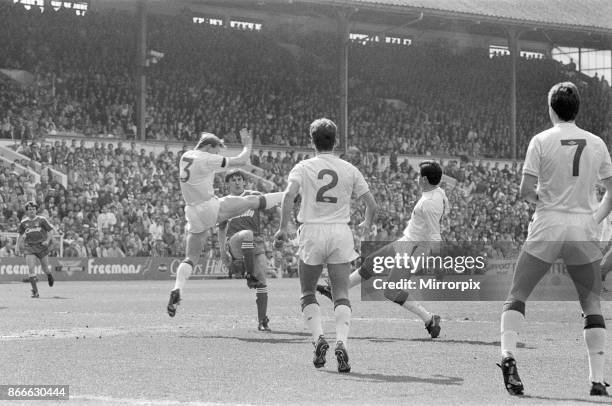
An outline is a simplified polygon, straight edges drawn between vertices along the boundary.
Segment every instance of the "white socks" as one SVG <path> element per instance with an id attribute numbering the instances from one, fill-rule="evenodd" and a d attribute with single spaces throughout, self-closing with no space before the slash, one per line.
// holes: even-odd
<path id="1" fill-rule="evenodd" d="M 524 318 L 523 314 L 515 310 L 507 310 L 502 313 L 501 320 L 501 351 L 502 357 L 515 354 L 517 346 L 518 335 Z"/>
<path id="2" fill-rule="evenodd" d="M 336 326 L 336 341 L 342 341 L 346 347 L 350 325 L 351 313 L 351 307 L 344 305 L 337 305 L 334 310 Z"/>
<path id="3" fill-rule="evenodd" d="M 323 331 L 322 327 L 320 309 L 318 304 L 312 303 L 303 308 L 303 313 L 304 321 L 310 330 L 313 338 L 313 342 L 317 341 L 320 335 L 323 335 Z"/>
<path id="4" fill-rule="evenodd" d="M 588 329 L 584 329 L 584 336 L 588 352 L 589 370 L 589 380 L 593 382 L 604 383 L 604 367 L 605 357 L 604 353 L 606 340 L 606 329 L 602 328 L 590 328 Z"/>
<path id="5" fill-rule="evenodd" d="M 191 273 L 192 269 L 191 265 L 185 262 L 181 262 L 178 268 L 175 283 L 174 289 L 180 289 L 181 295 L 184 286 Z"/>
<path id="6" fill-rule="evenodd" d="M 408 310 L 420 317 L 424 323 L 428 323 L 432 318 L 432 314 L 423 307 L 420 303 L 416 301 L 411 299 L 407 299 L 402 306 L 403 307 Z"/>

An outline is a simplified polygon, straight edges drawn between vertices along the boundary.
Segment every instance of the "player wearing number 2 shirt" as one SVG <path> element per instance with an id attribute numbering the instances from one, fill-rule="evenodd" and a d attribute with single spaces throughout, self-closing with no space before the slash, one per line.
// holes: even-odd
<path id="1" fill-rule="evenodd" d="M 299 271 L 302 295 L 301 305 L 304 318 L 311 331 L 315 348 L 314 365 L 318 368 L 324 366 L 326 352 L 329 346 L 323 335 L 320 311 L 315 295 L 316 285 L 322 271 L 323 265 L 327 264 L 328 271 L 333 290 L 334 310 L 336 322 L 336 344 L 335 353 L 338 363 L 338 372 L 350 372 L 346 347 L 351 314 L 351 309 L 348 297 L 348 279 L 351 269 L 350 262 L 359 257 L 354 248 L 353 235 L 348 225 L 350 218 L 351 198 L 364 199 L 366 206 L 366 220 L 360 225 L 370 231 L 376 207 L 376 203 L 362 174 L 351 164 L 333 155 L 333 150 L 336 143 L 336 126 L 331 120 L 323 118 L 314 121 L 310 127 L 311 140 L 317 153 L 316 157 L 298 163 L 291 171 L 288 178 L 288 184 L 282 204 L 280 230 L 275 234 L 278 241 L 286 238 L 289 217 L 297 194 L 301 192 L 301 203 L 297 221 L 302 223 L 299 229 L 298 241 Z"/>
<path id="2" fill-rule="evenodd" d="M 520 189 L 521 197 L 537 206 L 528 229 L 528 235 L 517 262 L 511 288 L 503 308 L 501 319 L 501 367 L 506 390 L 512 395 L 522 395 L 524 390 L 523 384 L 518 374 L 515 357 L 518 333 L 525 315 L 525 302 L 537 284 L 558 257 L 562 257 L 569 275 L 576 286 L 584 318 L 584 335 L 588 353 L 591 387 L 591 395 L 607 395 L 603 374 L 606 332 L 600 304 L 601 277 L 597 222 L 606 217 L 612 206 L 612 163 L 605 143 L 598 137 L 579 128 L 574 121 L 579 111 L 580 101 L 578 89 L 573 83 L 563 82 L 552 87 L 548 95 L 548 108 L 553 127 L 533 137 L 527 150 Z M 607 189 L 601 208 L 597 209 L 594 185 L 601 180 Z M 565 372 L 572 373 L 571 367 Z"/>

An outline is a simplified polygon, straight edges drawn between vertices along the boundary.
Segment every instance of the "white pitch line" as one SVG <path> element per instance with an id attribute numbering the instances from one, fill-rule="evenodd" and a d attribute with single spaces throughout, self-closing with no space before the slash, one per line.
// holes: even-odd
<path id="1" fill-rule="evenodd" d="M 253 406 L 253 404 L 241 403 L 226 403 L 204 402 L 192 402 L 173 401 L 137 398 L 119 398 L 107 396 L 89 395 L 86 394 L 82 395 L 75 395 L 77 396 L 70 395 L 70 402 L 75 400 L 85 402 L 89 401 L 92 402 L 100 402 L 114 404 L 145 405 L 160 405 L 158 406 L 173 405 L 200 406 L 225 406 L 229 405 L 242 406 Z"/>

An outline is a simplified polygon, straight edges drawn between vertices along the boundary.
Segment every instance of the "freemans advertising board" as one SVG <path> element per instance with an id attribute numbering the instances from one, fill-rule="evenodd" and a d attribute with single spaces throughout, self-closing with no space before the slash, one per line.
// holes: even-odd
<path id="1" fill-rule="evenodd" d="M 49 257 L 49 264 L 56 280 L 92 281 L 97 280 L 105 281 L 112 280 L 166 280 L 175 278 L 177 269 L 183 258 L 157 257 L 96 258 L 61 258 Z M 24 257 L 0 258 L 0 283 L 20 281 L 29 274 Z M 190 279 L 217 278 L 227 277 L 228 271 L 220 260 L 214 259 L 202 258 L 193 271 Z M 36 266 L 36 273 L 42 276 L 41 266 Z"/>

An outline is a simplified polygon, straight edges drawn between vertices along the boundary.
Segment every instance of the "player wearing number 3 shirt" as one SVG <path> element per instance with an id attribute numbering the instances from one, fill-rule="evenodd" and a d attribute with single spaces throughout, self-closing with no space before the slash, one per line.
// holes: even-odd
<path id="1" fill-rule="evenodd" d="M 202 246 L 209 229 L 219 223 L 241 214 L 250 209 L 255 210 L 276 206 L 282 197 L 282 193 L 273 193 L 257 196 L 227 196 L 220 199 L 215 196 L 213 185 L 215 172 L 226 170 L 230 168 L 243 166 L 249 162 L 252 146 L 252 133 L 245 128 L 239 131 L 244 148 L 238 156 L 228 157 L 221 155 L 221 149 L 225 147 L 223 140 L 210 133 L 202 133 L 199 140 L 194 149 L 186 152 L 181 157 L 179 163 L 179 176 L 181 192 L 185 203 L 185 217 L 187 221 L 186 232 L 186 257 L 178 267 L 176 277 L 174 289 L 170 292 L 170 297 L 166 308 L 169 316 L 174 317 L 181 299 L 185 284 L 194 268 L 198 264 L 202 250 Z"/>
<path id="2" fill-rule="evenodd" d="M 597 223 L 607 216 L 612 206 L 610 195 L 612 188 L 612 163 L 605 143 L 598 137 L 579 128 L 574 122 L 579 110 L 580 100 L 578 89 L 573 83 L 565 82 L 553 86 L 548 95 L 549 114 L 553 127 L 533 137 L 529 145 L 525 161 L 520 189 L 521 197 L 530 202 L 535 203 L 536 209 L 528 229 L 528 235 L 518 259 L 511 288 L 504 306 L 501 319 L 501 366 L 505 388 L 512 395 L 522 395 L 524 388 L 517 371 L 515 356 L 518 332 L 525 314 L 525 302 L 537 284 L 558 257 L 563 258 L 568 273 L 576 287 L 584 318 L 584 336 L 588 352 L 591 387 L 590 395 L 607 395 L 603 374 L 606 333 L 600 303 L 601 278 L 600 261 L 602 256 L 599 249 Z M 594 187 L 598 181 L 602 181 L 608 191 L 602 202 L 602 207 L 598 210 Z M 566 372 L 572 372 L 570 367 Z"/>
<path id="3" fill-rule="evenodd" d="M 357 258 L 352 231 L 349 227 L 351 199 L 364 199 L 366 206 L 365 220 L 360 226 L 367 230 L 371 229 L 376 203 L 362 174 L 351 164 L 335 156 L 333 150 L 336 143 L 336 126 L 331 120 L 323 118 L 314 121 L 310 127 L 311 140 L 317 153 L 315 157 L 298 163 L 291 171 L 288 178 L 288 184 L 282 204 L 280 230 L 275 234 L 278 241 L 286 238 L 288 220 L 297 194 L 301 192 L 301 204 L 297 221 L 302 223 L 298 231 L 299 257 L 299 274 L 302 293 L 301 306 L 305 321 L 311 331 L 315 348 L 314 364 L 318 369 L 325 364 L 325 355 L 329 346 L 323 335 L 319 306 L 315 297 L 315 289 L 323 267 L 326 263 L 332 286 L 336 327 L 336 342 L 335 353 L 338 363 L 338 371 L 346 373 L 350 371 L 346 347 L 351 314 L 351 309 L 348 294 L 348 280 L 351 269 L 350 262 Z"/>

